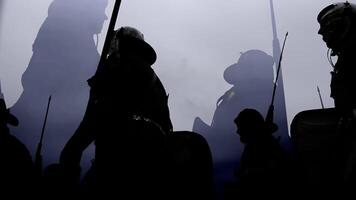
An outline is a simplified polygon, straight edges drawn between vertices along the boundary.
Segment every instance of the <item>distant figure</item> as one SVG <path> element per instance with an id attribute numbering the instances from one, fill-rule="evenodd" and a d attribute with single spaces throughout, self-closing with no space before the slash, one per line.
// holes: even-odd
<path id="1" fill-rule="evenodd" d="M 251 50 L 241 53 L 238 62 L 226 68 L 223 75 L 226 82 L 233 86 L 228 90 L 217 100 L 216 107 L 211 124 L 207 124 L 198 117 L 194 120 L 193 131 L 200 133 L 207 139 L 212 151 L 214 163 L 214 173 L 216 193 L 221 197 L 222 186 L 225 181 L 230 180 L 234 178 L 232 171 L 239 162 L 241 155 L 243 145 L 240 143 L 235 134 L 235 126 L 233 122 L 237 113 L 241 112 L 244 108 L 251 107 L 256 109 L 264 116 L 266 116 L 273 92 L 273 86 L 275 79 L 274 71 L 277 71 L 281 50 L 277 30 L 277 26 L 274 8 L 272 0 L 270 0 L 271 22 L 271 28 L 273 37 L 272 42 L 273 57 L 260 50 Z M 278 125 L 279 129 L 274 135 L 280 138 L 281 146 L 285 149 L 291 152 L 291 146 L 288 128 L 283 79 L 283 66 L 280 71 L 277 83 L 274 107 L 274 122 Z"/>
<path id="2" fill-rule="evenodd" d="M 110 197 L 115 196 L 129 197 L 133 198 L 143 194 L 154 197 L 165 191 L 163 187 L 170 187 L 164 180 L 166 167 L 163 162 L 165 139 L 165 134 L 170 133 L 173 129 L 169 114 L 168 97 L 164 88 L 159 78 L 150 66 L 156 62 L 156 54 L 153 48 L 145 41 L 142 33 L 133 27 L 123 27 L 115 32 L 115 36 L 111 43 L 111 49 L 105 66 L 100 70 L 88 81 L 91 88 L 91 95 L 86 113 L 79 127 L 66 145 L 61 154 L 60 164 L 68 169 L 78 169 L 83 150 L 87 148 L 90 143 L 95 141 L 96 150 L 94 164 L 87 180 L 85 187 L 86 194 L 91 193 L 95 195 Z"/>
<path id="3" fill-rule="evenodd" d="M 5 102 L 1 94 L 0 95 L 0 156 L 1 160 L 0 169 L 0 198 L 9 198 L 9 195 L 14 198 L 17 197 L 22 197 L 19 195 L 30 195 L 32 191 L 34 182 L 33 175 L 33 165 L 31 157 L 27 149 L 24 144 L 20 142 L 17 138 L 11 135 L 7 125 L 8 124 L 15 126 L 19 123 L 16 117 L 12 115 L 6 107 Z"/>
<path id="4" fill-rule="evenodd" d="M 55 162 L 58 160 L 59 154 L 65 143 L 74 132 L 78 126 L 84 114 L 89 95 L 89 88 L 86 81 L 95 72 L 99 59 L 99 54 L 97 50 L 97 38 L 93 38 L 101 32 L 104 21 L 108 18 L 104 12 L 108 2 L 107 0 L 54 0 L 50 5 L 48 12 L 48 16 L 43 23 L 33 44 L 33 54 L 29 64 L 22 77 L 23 92 L 18 100 L 11 109 L 14 114 L 19 118 L 20 123 L 19 127 L 11 129 L 15 135 L 23 141 L 28 147 L 33 156 L 40 138 L 42 126 L 45 114 L 48 96 L 52 94 L 51 112 L 47 122 L 43 148 L 44 164 Z"/>
<path id="5" fill-rule="evenodd" d="M 195 119 L 193 131 L 200 133 L 206 138 L 209 143 L 212 153 L 215 165 L 214 167 L 215 181 L 217 185 L 234 178 L 233 173 L 234 168 L 238 165 L 243 147 L 235 133 L 236 129 L 234 122 L 237 113 L 240 113 L 244 108 L 253 107 L 264 115 L 266 115 L 272 95 L 273 85 L 273 66 L 274 62 L 273 57 L 260 50 L 251 50 L 242 53 L 237 63 L 230 66 L 224 71 L 224 79 L 233 86 L 221 96 L 217 102 L 217 106 L 212 119 L 211 125 L 208 125 L 199 118 Z"/>
<path id="6" fill-rule="evenodd" d="M 291 130 L 293 139 L 307 174 L 309 175 L 308 183 L 319 190 L 316 191 L 323 194 L 328 194 L 332 191 L 344 190 L 350 187 L 356 186 L 356 79 L 356 61 L 355 57 L 356 45 L 356 5 L 346 2 L 344 3 L 335 3 L 324 8 L 319 14 L 317 18 L 320 25 L 319 33 L 329 49 L 329 61 L 333 68 L 331 75 L 331 96 L 334 100 L 335 106 L 334 108 L 304 111 L 295 116 L 292 123 Z M 338 56 L 336 64 L 332 62 L 331 56 Z"/>
<path id="7" fill-rule="evenodd" d="M 276 198 L 287 197 L 284 195 L 288 194 L 288 188 L 292 187 L 291 183 L 292 179 L 290 175 L 291 171 L 291 163 L 287 153 L 283 149 L 280 145 L 278 140 L 271 135 L 278 129 L 277 124 L 265 122 L 262 116 L 257 110 L 251 109 L 245 109 L 239 113 L 239 114 L 234 121 L 237 127 L 237 133 L 240 137 L 240 141 L 245 145 L 242 155 L 240 165 L 235 173 L 238 180 L 235 190 L 230 192 L 227 197 L 232 199 L 229 195 L 233 194 L 237 195 L 234 199 L 239 199 L 239 197 L 254 199 L 253 197 Z"/>

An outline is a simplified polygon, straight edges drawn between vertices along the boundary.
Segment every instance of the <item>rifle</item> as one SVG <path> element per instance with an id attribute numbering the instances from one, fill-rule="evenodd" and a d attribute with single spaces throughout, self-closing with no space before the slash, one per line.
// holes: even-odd
<path id="1" fill-rule="evenodd" d="M 119 9 L 121 4 L 121 0 L 115 0 L 114 8 L 113 9 L 112 14 L 107 32 L 101 55 L 95 74 L 95 75 L 88 80 L 88 83 L 91 88 L 87 107 L 85 113 L 85 117 L 91 108 L 95 103 L 96 101 L 95 86 L 94 88 L 95 82 L 95 80 L 98 74 L 103 70 L 106 60 L 107 60 L 111 42 L 114 36 L 115 30 L 115 25 L 117 20 Z"/>
<path id="2" fill-rule="evenodd" d="M 45 117 L 42 129 L 41 134 L 40 140 L 38 145 L 37 148 L 35 156 L 35 161 L 34 166 L 35 164 L 35 168 L 39 174 L 42 170 L 42 157 L 41 153 L 42 149 L 43 140 L 45 128 L 48 116 L 49 109 L 51 100 L 51 96 L 50 94 L 48 101 Z"/>
<path id="3" fill-rule="evenodd" d="M 104 44 L 102 51 L 101 57 L 98 65 L 96 73 L 102 69 L 107 58 L 110 46 L 110 44 L 115 32 L 115 25 L 117 20 L 119 9 L 121 4 L 121 0 L 115 0 L 115 4 L 113 9 L 112 14 L 107 32 L 106 38 Z"/>
<path id="4" fill-rule="evenodd" d="M 281 63 L 282 57 L 284 51 L 286 40 L 288 35 L 288 31 L 285 36 L 283 44 L 281 53 L 280 54 L 278 65 L 278 67 L 276 75 L 276 79 L 275 79 L 273 91 L 271 103 L 268 110 L 265 122 L 273 122 L 274 103 L 275 95 L 279 73 L 281 67 Z"/>

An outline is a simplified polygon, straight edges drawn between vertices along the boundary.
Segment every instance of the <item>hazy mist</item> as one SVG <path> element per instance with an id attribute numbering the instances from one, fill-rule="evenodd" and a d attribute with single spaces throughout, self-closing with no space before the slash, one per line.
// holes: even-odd
<path id="1" fill-rule="evenodd" d="M 86 81 L 94 72 L 104 40 L 109 20 L 103 21 L 105 14 L 103 9 L 94 9 L 107 0 L 94 0 L 88 8 L 85 0 L 38 0 L 25 3 L 23 0 L 0 0 L 0 77 L 2 88 L 8 107 L 14 106 L 14 112 L 21 113 L 25 109 L 15 106 L 22 103 L 34 110 L 27 111 L 38 116 L 31 118 L 37 127 L 41 124 L 48 95 L 53 94 L 54 107 L 49 116 L 49 127 L 44 144 L 45 160 L 49 163 L 57 161 L 60 150 L 79 122 L 83 114 L 88 93 Z M 273 57 L 273 43 L 272 26 L 269 0 L 253 0 L 245 1 L 227 0 L 223 1 L 209 0 L 154 0 L 148 1 L 131 0 L 122 2 L 116 27 L 129 25 L 137 28 L 144 33 L 146 41 L 155 48 L 158 58 L 153 67 L 169 94 L 169 104 L 174 130 L 192 130 L 194 119 L 198 117 L 208 124 L 212 122 L 218 99 L 234 85 L 224 80 L 224 71 L 230 66 L 236 64 L 243 53 L 252 50 L 260 50 Z M 327 49 L 317 32 L 319 27 L 316 17 L 320 10 L 334 1 L 328 0 L 304 0 L 294 1 L 274 0 L 274 5 L 278 40 L 282 43 L 285 33 L 289 32 L 282 63 L 285 101 L 289 124 L 299 111 L 321 107 L 316 87 L 319 86 L 326 107 L 333 107 L 329 86 L 331 68 L 326 57 Z M 33 154 L 38 137 L 27 136 L 20 127 L 15 135 L 27 143 Z M 100 18 L 97 32 L 88 31 L 97 17 Z M 114 0 L 108 0 L 106 15 L 110 18 Z M 59 132 L 63 129 L 54 127 L 66 127 L 68 121 L 72 123 L 64 135 Z M 74 107 L 79 111 L 72 110 L 68 103 L 78 97 Z M 21 100 L 21 96 L 27 95 L 41 100 Z M 53 8 L 57 8 L 54 14 L 50 8 L 51 2 L 61 2 L 60 6 L 52 4 Z M 100 32 L 103 26 L 98 42 L 95 35 Z M 27 93 L 25 85 L 31 85 Z M 89 163 L 90 155 L 84 158 Z M 38 128 L 32 130 L 39 134 Z M 35 102 L 33 106 L 28 102 Z"/>

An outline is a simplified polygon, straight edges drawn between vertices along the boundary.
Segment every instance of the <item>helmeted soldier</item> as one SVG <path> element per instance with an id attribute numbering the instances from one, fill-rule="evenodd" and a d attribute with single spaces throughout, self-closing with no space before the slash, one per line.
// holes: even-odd
<path id="1" fill-rule="evenodd" d="M 317 19 L 320 24 L 320 28 L 318 32 L 321 35 L 327 46 L 332 51 L 330 56 L 338 56 L 337 62 L 333 67 L 331 86 L 331 97 L 334 98 L 335 103 L 335 107 L 341 116 L 340 122 L 344 123 L 352 118 L 355 118 L 356 112 L 356 83 L 355 79 L 356 73 L 354 53 L 356 46 L 356 5 L 347 2 L 345 3 L 337 3 L 326 7 L 320 12 Z"/>
<path id="2" fill-rule="evenodd" d="M 234 120 L 237 128 L 237 133 L 240 137 L 241 142 L 245 145 L 241 158 L 240 165 L 236 171 L 236 175 L 239 180 L 238 195 L 245 197 L 258 197 L 258 195 L 262 195 L 272 197 L 281 197 L 285 194 L 287 194 L 287 187 L 291 186 L 292 179 L 290 174 L 291 166 L 290 158 L 280 145 L 278 140 L 272 135 L 278 130 L 278 126 L 272 122 L 267 122 L 257 110 L 253 109 L 243 109 Z"/>
<path id="3" fill-rule="evenodd" d="M 331 96 L 334 100 L 335 108 L 308 110 L 297 114 L 291 125 L 291 133 L 307 177 L 307 184 L 314 186 L 313 192 L 319 195 L 328 195 L 334 191 L 340 192 L 356 180 L 354 171 L 356 158 L 356 132 L 355 128 L 356 122 L 356 61 L 354 54 L 356 47 L 356 5 L 348 2 L 330 4 L 321 10 L 317 17 L 320 28 L 318 32 L 322 37 L 328 48 L 328 59 L 333 68 L 331 75 Z M 337 61 L 334 65 L 331 56 L 337 56 Z"/>
<path id="4" fill-rule="evenodd" d="M 343 3 L 336 3 L 328 6 L 321 11 L 318 16 L 317 19 L 320 24 L 319 34 L 321 35 L 327 46 L 332 51 L 330 56 L 337 56 L 338 58 L 335 66 L 330 59 L 333 70 L 331 73 L 331 96 L 334 100 L 336 113 L 339 119 L 338 124 L 337 131 L 341 138 L 340 150 L 342 155 L 338 155 L 344 160 L 340 163 L 345 163 L 342 180 L 343 179 L 347 185 L 351 182 L 356 182 L 351 180 L 356 178 L 356 175 L 353 169 L 356 167 L 355 161 L 356 157 L 356 72 L 356 60 L 354 56 L 356 48 L 356 5 L 348 2 Z"/>
<path id="5" fill-rule="evenodd" d="M 132 27 L 123 27 L 116 31 L 114 36 L 106 63 L 88 82 L 91 88 L 91 95 L 83 121 L 73 136 L 68 142 L 62 152 L 60 162 L 65 168 L 78 169 L 79 163 L 83 150 L 94 140 L 96 145 L 94 177 L 91 181 L 99 191 L 114 192 L 119 194 L 125 192 L 129 193 L 133 188 L 142 190 L 150 186 L 153 176 L 159 179 L 160 167 L 158 163 L 162 161 L 162 148 L 164 137 L 161 137 L 172 130 L 167 101 L 168 97 L 162 84 L 151 66 L 156 60 L 156 54 L 152 47 L 144 41 L 143 33 Z M 121 185 L 121 189 L 115 188 Z"/>

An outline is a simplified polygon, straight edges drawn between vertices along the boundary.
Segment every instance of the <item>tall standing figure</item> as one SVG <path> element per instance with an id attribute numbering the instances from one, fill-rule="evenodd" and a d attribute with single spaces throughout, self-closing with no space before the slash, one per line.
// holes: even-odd
<path id="1" fill-rule="evenodd" d="M 165 134 L 170 133 L 173 129 L 169 114 L 168 97 L 164 88 L 159 78 L 151 67 L 156 62 L 156 54 L 152 47 L 145 41 L 142 33 L 133 27 L 123 27 L 115 32 L 115 36 L 111 42 L 111 49 L 103 67 L 88 81 L 91 88 L 91 95 L 85 115 L 79 127 L 67 143 L 61 154 L 60 164 L 66 169 L 78 169 L 83 151 L 95 140 L 95 160 L 92 170 L 91 177 L 86 184 L 86 191 L 95 195 L 110 197 L 108 196 L 138 197 L 143 194 L 154 197 L 164 191 L 162 187 L 168 186 L 164 180 L 165 170 L 164 156 Z"/>
<path id="2" fill-rule="evenodd" d="M 87 85 L 87 79 L 95 72 L 99 59 L 99 55 L 95 41 L 97 35 L 101 32 L 103 24 L 107 18 L 105 11 L 108 1 L 106 0 L 54 0 L 50 5 L 48 11 L 48 15 L 41 27 L 35 40 L 33 46 L 33 54 L 29 64 L 22 77 L 23 92 L 19 99 L 11 109 L 15 115 L 19 118 L 20 123 L 19 127 L 11 129 L 28 147 L 33 156 L 40 137 L 41 129 L 46 109 L 46 103 L 49 95 L 52 95 L 52 102 L 46 128 L 46 134 L 44 138 L 43 154 L 45 164 L 55 162 L 61 149 L 62 149 L 65 143 L 74 132 L 78 126 L 84 114 L 89 95 L 89 88 Z"/>

